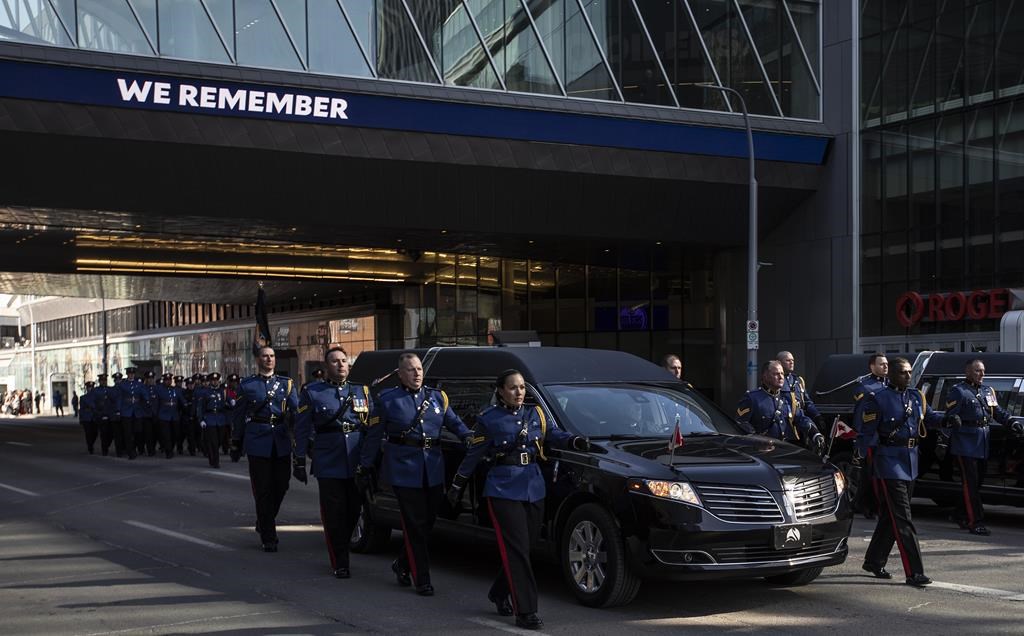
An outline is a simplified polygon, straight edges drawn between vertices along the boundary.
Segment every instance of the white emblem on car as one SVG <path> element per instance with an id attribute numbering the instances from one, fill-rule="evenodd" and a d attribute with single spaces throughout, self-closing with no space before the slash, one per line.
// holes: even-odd
<path id="1" fill-rule="evenodd" d="M 801 534 L 799 529 L 795 528 L 791 528 L 787 531 L 786 538 L 786 542 L 795 541 L 799 542 L 801 539 Z"/>

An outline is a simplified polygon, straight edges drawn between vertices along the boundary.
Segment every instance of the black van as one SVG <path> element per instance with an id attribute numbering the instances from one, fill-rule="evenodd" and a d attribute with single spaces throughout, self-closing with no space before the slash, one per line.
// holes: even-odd
<path id="1" fill-rule="evenodd" d="M 426 384 L 445 390 L 456 411 L 471 428 L 477 413 L 493 399 L 492 381 L 503 369 L 519 368 L 528 384 L 528 403 L 541 405 L 551 423 L 592 440 L 592 452 L 553 451 L 542 468 L 549 483 L 541 547 L 559 562 L 564 580 L 580 602 L 591 607 L 626 604 L 636 596 L 642 579 L 686 580 L 763 577 L 776 585 L 802 585 L 813 581 L 825 567 L 845 562 L 852 516 L 845 494 L 843 473 L 803 448 L 763 437 L 742 435 L 733 420 L 692 388 L 671 378 L 661 367 L 623 352 L 566 348 L 469 348 L 417 350 L 424 364 Z M 383 547 L 399 524 L 396 501 L 386 488 L 364 512 L 363 523 L 352 538 L 355 551 L 370 551 Z M 479 497 L 484 477 L 479 470 L 458 513 L 448 510 L 448 520 L 439 520 L 439 528 L 459 528 L 490 536 L 489 519 Z M 394 370 L 400 351 L 361 353 L 349 379 L 367 385 Z M 446 432 L 442 438 L 449 481 L 460 462 L 465 448 Z M 678 421 L 685 443 L 671 455 L 667 446 Z M 397 380 L 393 375 L 377 387 L 393 386 Z"/>
<path id="2" fill-rule="evenodd" d="M 941 412 L 950 387 L 963 380 L 966 362 L 979 358 L 986 366 L 985 384 L 994 387 L 1000 405 L 1016 417 L 1024 414 L 1024 353 L 956 353 L 927 351 L 916 354 L 889 354 L 890 363 L 895 357 L 906 357 L 913 365 L 912 384 L 924 392 L 930 408 Z M 981 493 L 986 504 L 1024 506 L 1024 439 L 1014 435 L 1003 425 L 993 421 L 990 428 L 990 451 L 987 471 Z M 869 355 L 833 355 L 821 366 L 813 388 L 813 400 L 828 421 L 822 432 L 827 433 L 836 414 L 849 424 L 853 413 L 853 385 L 849 382 L 867 373 Z M 962 492 L 959 470 L 937 435 L 928 435 L 920 445 L 919 477 L 915 486 L 915 496 L 929 498 L 941 505 L 953 505 Z M 847 473 L 852 456 L 852 442 L 835 439 L 831 459 Z"/>

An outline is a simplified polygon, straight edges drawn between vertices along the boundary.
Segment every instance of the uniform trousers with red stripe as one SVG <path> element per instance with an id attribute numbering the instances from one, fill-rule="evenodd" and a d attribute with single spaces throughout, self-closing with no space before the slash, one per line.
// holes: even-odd
<path id="1" fill-rule="evenodd" d="M 899 550 L 906 577 L 924 573 L 922 558 L 915 528 L 911 519 L 911 500 L 914 482 L 894 479 L 879 479 L 881 501 L 879 507 L 877 524 L 865 555 L 865 565 L 875 568 L 884 567 L 895 542 Z"/>
<path id="2" fill-rule="evenodd" d="M 973 528 L 977 525 L 981 525 L 984 519 L 984 511 L 980 493 L 980 489 L 983 484 L 987 468 L 987 459 L 970 457 L 956 456 L 961 473 L 962 487 L 962 497 L 958 499 L 956 510 L 956 519 L 965 521 L 969 527 Z"/>
<path id="3" fill-rule="evenodd" d="M 397 561 L 399 570 L 410 572 L 414 586 L 431 584 L 428 544 L 430 535 L 436 520 L 439 505 L 443 495 L 442 485 L 437 486 L 417 488 L 392 486 L 399 505 L 403 534 L 403 550 Z"/>
<path id="4" fill-rule="evenodd" d="M 486 500 L 496 536 L 502 566 L 489 592 L 489 598 L 496 600 L 510 598 L 514 613 L 520 615 L 536 613 L 538 602 L 537 586 L 530 559 L 531 550 L 538 538 L 543 517 L 543 500 L 532 502 L 511 500 L 491 497 Z"/>
<path id="5" fill-rule="evenodd" d="M 332 569 L 349 568 L 349 551 L 351 536 L 359 517 L 362 498 L 352 479 L 332 478 L 317 478 L 318 483 L 321 517 Z"/>
<path id="6" fill-rule="evenodd" d="M 859 464 L 857 489 L 853 506 L 855 510 L 864 513 L 870 512 L 875 514 L 880 503 L 880 496 L 878 480 L 874 475 L 874 448 L 868 446 L 865 456 L 855 459 L 855 464 Z"/>

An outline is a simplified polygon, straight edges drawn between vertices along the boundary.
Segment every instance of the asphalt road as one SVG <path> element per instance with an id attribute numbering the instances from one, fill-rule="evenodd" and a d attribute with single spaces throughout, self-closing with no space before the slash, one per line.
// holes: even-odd
<path id="1" fill-rule="evenodd" d="M 352 556 L 353 579 L 337 580 L 330 575 L 314 484 L 292 483 L 280 516 L 281 552 L 272 555 L 259 552 L 246 465 L 226 462 L 215 472 L 199 457 L 120 459 L 86 454 L 80 428 L 70 419 L 0 419 L 0 634 L 171 634 L 520 633 L 510 619 L 498 617 L 484 597 L 498 560 L 490 543 L 438 536 L 433 549 L 435 597 L 424 598 L 396 585 L 388 565 L 401 544 L 396 532 L 390 553 Z M 874 522 L 856 521 L 847 564 L 829 569 L 810 586 L 778 589 L 757 581 L 645 585 L 632 605 L 604 611 L 576 605 L 553 564 L 538 564 L 544 633 L 587 634 L 691 633 L 860 634 L 1022 633 L 1024 626 L 1024 509 L 990 508 L 991 538 L 972 537 L 946 521 L 946 512 L 923 500 L 914 510 L 928 573 L 937 583 L 923 591 L 902 584 L 898 555 L 890 559 L 891 582 L 873 580 L 859 569 Z"/>

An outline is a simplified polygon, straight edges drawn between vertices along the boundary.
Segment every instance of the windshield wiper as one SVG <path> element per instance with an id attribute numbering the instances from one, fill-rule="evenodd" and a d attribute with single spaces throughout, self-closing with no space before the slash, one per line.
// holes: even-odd
<path id="1" fill-rule="evenodd" d="M 643 436 L 636 434 L 610 434 L 612 435 L 590 436 L 590 440 L 607 440 L 614 441 L 632 439 L 643 439 L 650 436 Z"/>
<path id="2" fill-rule="evenodd" d="M 695 432 L 683 433 L 684 437 L 705 436 L 716 436 L 721 434 L 721 433 L 710 431 L 693 431 Z"/>

